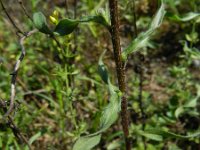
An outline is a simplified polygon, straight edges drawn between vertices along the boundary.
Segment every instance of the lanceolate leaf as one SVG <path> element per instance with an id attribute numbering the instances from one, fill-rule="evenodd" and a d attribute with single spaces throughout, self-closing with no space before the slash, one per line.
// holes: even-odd
<path id="1" fill-rule="evenodd" d="M 139 134 L 149 139 L 156 141 L 162 141 L 163 139 L 164 138 L 160 135 L 151 133 L 147 133 L 143 131 L 138 131 L 138 135 Z"/>
<path id="2" fill-rule="evenodd" d="M 73 150 L 89 150 L 96 146 L 100 141 L 101 137 L 101 134 L 93 136 L 80 137 L 76 143 L 75 144 L 73 148 Z"/>
<path id="3" fill-rule="evenodd" d="M 166 12 L 164 7 L 164 3 L 162 3 L 161 6 L 155 16 L 151 24 L 149 29 L 145 32 L 140 34 L 137 38 L 133 40 L 129 46 L 122 52 L 122 56 L 123 60 L 126 60 L 129 54 L 136 52 L 142 48 L 146 47 L 149 39 L 150 39 L 152 35 L 159 26 L 160 26 L 162 22 Z"/>
<path id="4" fill-rule="evenodd" d="M 200 16 L 200 13 L 190 12 L 181 16 L 175 15 L 177 14 L 167 13 L 166 16 L 175 21 L 184 22 L 190 21 L 194 19 L 195 19 Z"/>
<path id="5" fill-rule="evenodd" d="M 44 16 L 42 12 L 37 12 L 35 13 L 34 13 L 33 17 L 33 21 L 36 28 L 41 32 L 47 34 L 52 34 L 52 32 L 48 27 L 45 16 Z"/>
<path id="6" fill-rule="evenodd" d="M 165 8 L 165 6 L 163 2 L 162 3 L 158 11 L 153 19 L 152 24 L 151 22 L 150 30 L 152 30 L 158 28 L 161 24 L 163 20 L 166 13 Z"/>
<path id="7" fill-rule="evenodd" d="M 132 53 L 136 52 L 142 48 L 144 48 L 148 43 L 149 38 L 150 40 L 150 35 L 154 32 L 151 30 L 146 31 L 148 32 L 142 33 L 136 38 L 136 39 L 132 41 L 130 45 L 122 52 L 122 59 L 125 60 L 126 60 L 128 55 Z"/>
<path id="8" fill-rule="evenodd" d="M 166 131 L 159 129 L 149 129 L 145 131 L 148 133 L 150 133 L 159 135 L 166 138 L 175 138 L 178 139 L 176 138 L 181 139 L 185 139 L 197 137 L 200 137 L 200 131 L 190 135 L 181 135 Z"/>
<path id="9" fill-rule="evenodd" d="M 73 32 L 77 27 L 79 23 L 79 21 L 70 19 L 64 19 L 60 21 L 57 25 L 54 31 L 54 33 L 55 33 L 61 36 L 67 35 Z"/>

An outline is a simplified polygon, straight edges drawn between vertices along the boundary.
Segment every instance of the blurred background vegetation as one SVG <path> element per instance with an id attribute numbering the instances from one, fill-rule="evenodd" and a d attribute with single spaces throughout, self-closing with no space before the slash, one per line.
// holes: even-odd
<path id="1" fill-rule="evenodd" d="M 16 99 L 15 111 L 13 115 L 15 124 L 28 139 L 33 149 L 50 150 L 71 150 L 74 142 L 79 136 L 96 131 L 98 127 L 101 111 L 108 102 L 109 95 L 97 71 L 99 56 L 106 48 L 107 52 L 104 61 L 108 67 L 113 83 L 117 83 L 116 78 L 114 59 L 112 53 L 112 47 L 109 33 L 101 26 L 90 22 L 87 26 L 82 25 L 72 34 L 58 39 L 64 48 L 63 50 L 59 48 L 55 41 L 48 37 L 42 34 L 35 34 L 25 41 L 26 51 L 26 55 L 20 68 L 17 80 Z M 200 95 L 200 42 L 199 38 L 200 28 L 200 16 L 187 21 L 182 21 L 175 19 L 166 16 L 159 30 L 149 42 L 147 47 L 140 53 L 130 56 L 126 71 L 127 75 L 128 108 L 130 112 L 130 127 L 132 144 L 133 150 L 141 150 L 145 149 L 150 150 L 196 150 L 200 149 L 200 141 L 199 137 L 186 138 L 179 138 L 166 133 L 161 135 L 144 132 L 144 129 L 155 128 L 161 129 L 181 135 L 186 135 L 196 133 L 200 130 L 200 107 L 199 103 Z M 91 0 L 44 0 L 31 0 L 27 1 L 23 1 L 30 15 L 37 11 L 42 11 L 48 17 L 56 10 L 59 12 L 59 19 L 66 18 L 79 18 L 83 16 L 95 14 L 103 11 L 108 13 L 108 2 L 104 0 L 95 1 Z M 0 99 L 9 102 L 11 73 L 13 69 L 20 52 L 20 46 L 16 35 L 15 30 L 2 9 L 0 11 Z M 135 35 L 134 26 L 134 0 L 119 0 L 121 45 L 124 49 Z M 159 6 L 159 0 L 135 0 L 135 10 L 137 18 L 137 27 L 138 32 L 145 31 L 151 21 Z M 120 120 L 103 134 L 101 142 L 95 149 L 124 150 L 123 134 L 121 130 Z M 167 12 L 178 16 L 182 16 L 191 12 L 200 13 L 200 1 L 196 0 L 166 0 L 166 4 Z M 4 121 L 0 121 L 0 149 L 5 150 L 25 150 L 29 148 L 16 138 L 12 131 Z M 3 0 L 5 5 L 10 14 L 14 19 L 17 25 L 25 31 L 28 31 L 34 28 L 31 21 L 27 19 L 18 3 L 13 0 Z M 139 89 L 142 75 L 142 98 L 139 97 L 141 91 Z M 142 99 L 142 111 L 139 99 Z M 0 109 L 2 117 L 4 111 Z M 53 26 L 48 18 L 49 25 Z"/>

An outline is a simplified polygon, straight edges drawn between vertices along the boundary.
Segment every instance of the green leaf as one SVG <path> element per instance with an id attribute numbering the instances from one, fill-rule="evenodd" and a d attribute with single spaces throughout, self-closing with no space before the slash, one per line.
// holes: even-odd
<path id="1" fill-rule="evenodd" d="M 142 48 L 146 47 L 148 43 L 148 41 L 151 37 L 152 35 L 155 31 L 161 24 L 165 15 L 166 12 L 164 7 L 164 3 L 162 3 L 152 22 L 149 29 L 145 32 L 144 33 L 140 33 L 138 37 L 132 41 L 130 45 L 122 52 L 122 59 L 125 61 L 127 58 L 129 54 L 136 52 Z"/>
<path id="2" fill-rule="evenodd" d="M 190 100 L 189 100 L 183 105 L 179 107 L 175 110 L 175 117 L 177 118 L 182 114 L 188 110 L 186 109 L 196 108 L 197 106 L 197 102 L 200 96 L 197 90 L 197 96 Z M 192 112 L 191 110 L 190 112 Z"/>
<path id="3" fill-rule="evenodd" d="M 109 77 L 107 69 L 104 63 L 103 64 L 103 59 L 102 61 L 104 54 L 105 56 L 106 51 L 105 51 L 101 54 L 98 64 L 98 71 L 103 81 L 107 84 L 109 83 Z"/>
<path id="4" fill-rule="evenodd" d="M 60 21 L 57 25 L 54 31 L 55 33 L 61 36 L 64 36 L 69 34 L 73 32 L 77 27 L 79 23 L 79 21 L 70 19 L 64 19 Z"/>
<path id="5" fill-rule="evenodd" d="M 197 137 L 200 137 L 200 131 L 190 135 L 181 135 L 177 134 L 167 131 L 166 131 L 159 129 L 149 129 L 145 131 L 148 132 L 152 134 L 156 134 L 162 136 L 163 137 L 170 138 L 185 139 Z"/>
<path id="6" fill-rule="evenodd" d="M 147 133 L 142 131 L 138 131 L 138 135 L 139 134 L 149 139 L 156 141 L 162 141 L 163 140 L 162 136 L 157 134 Z"/>
<path id="7" fill-rule="evenodd" d="M 158 28 L 161 24 L 163 20 L 166 13 L 165 6 L 163 2 L 162 3 L 154 18 L 153 19 L 152 24 L 151 22 L 150 30 Z"/>
<path id="8" fill-rule="evenodd" d="M 175 111 L 175 117 L 178 118 L 179 118 L 179 117 L 183 112 L 184 114 L 184 110 L 185 111 L 183 106 L 178 107 Z"/>
<path id="9" fill-rule="evenodd" d="M 106 20 L 102 15 L 98 15 L 94 16 L 87 16 L 79 20 L 67 19 L 69 18 L 64 19 L 59 22 L 55 28 L 54 33 L 58 34 L 56 35 L 64 36 L 69 34 L 73 32 L 77 27 L 80 23 L 91 22 L 95 22 L 100 24 L 104 26 L 109 30 L 110 30 L 110 26 L 108 22 Z"/>
<path id="10" fill-rule="evenodd" d="M 104 110 L 102 114 L 101 120 L 100 131 L 102 132 L 106 130 L 117 120 L 119 111 L 120 111 L 120 97 L 116 94 L 112 94 L 111 97 L 110 101 L 111 101 L 108 105 Z"/>
<path id="11" fill-rule="evenodd" d="M 93 16 L 88 16 L 84 17 L 78 21 L 82 23 L 87 22 L 94 22 L 100 24 L 104 26 L 108 29 L 110 30 L 110 25 L 102 15 L 97 15 Z"/>
<path id="12" fill-rule="evenodd" d="M 37 12 L 33 14 L 33 22 L 36 28 L 41 32 L 47 34 L 52 34 L 52 32 L 49 28 L 46 21 L 46 18 L 42 12 Z"/>
<path id="13" fill-rule="evenodd" d="M 200 13 L 190 12 L 181 16 L 179 16 L 175 14 L 171 13 L 167 13 L 166 15 L 169 19 L 180 22 L 185 22 L 190 21 L 194 19 L 195 19 L 200 16 Z"/>
<path id="14" fill-rule="evenodd" d="M 141 49 L 142 48 L 146 47 L 147 45 L 151 34 L 153 33 L 152 30 L 148 30 L 148 31 L 144 33 L 140 33 L 138 37 L 136 39 L 132 41 L 130 45 L 122 52 L 122 59 L 125 60 L 126 60 L 128 55 L 132 53 L 134 53 Z"/>
<path id="15" fill-rule="evenodd" d="M 29 144 L 31 144 L 39 138 L 42 134 L 43 133 L 39 132 L 38 133 L 32 136 L 29 141 Z"/>
<path id="16" fill-rule="evenodd" d="M 96 146 L 100 141 L 101 137 L 101 134 L 98 135 L 92 136 L 90 136 L 80 137 L 76 142 L 73 148 L 73 150 L 89 150 Z"/>

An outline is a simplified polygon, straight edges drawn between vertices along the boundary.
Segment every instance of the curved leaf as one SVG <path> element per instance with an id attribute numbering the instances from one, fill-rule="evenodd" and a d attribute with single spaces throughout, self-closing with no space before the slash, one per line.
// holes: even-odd
<path id="1" fill-rule="evenodd" d="M 200 13 L 190 12 L 181 16 L 179 16 L 175 14 L 171 13 L 167 13 L 166 16 L 175 21 L 184 22 L 190 21 L 194 19 L 195 19 L 200 16 Z"/>
<path id="2" fill-rule="evenodd" d="M 33 22 L 36 28 L 41 32 L 47 34 L 52 34 L 52 32 L 49 28 L 47 24 L 46 19 L 43 13 L 41 12 L 36 12 L 35 14 L 34 12 L 33 18 Z"/>
<path id="3" fill-rule="evenodd" d="M 174 138 L 185 139 L 197 137 L 200 137 L 200 131 L 197 132 L 193 134 L 189 135 L 181 135 L 177 134 L 167 131 L 166 131 L 159 129 L 149 129 L 145 131 L 153 134 L 155 134 L 160 135 L 167 138 Z"/>
<path id="4" fill-rule="evenodd" d="M 100 57 L 98 64 L 98 71 L 103 81 L 107 84 L 109 83 L 109 78 L 107 69 L 105 65 L 104 64 L 102 59 L 105 54 L 106 51 L 104 51 Z"/>
<path id="5" fill-rule="evenodd" d="M 29 144 L 31 144 L 35 141 L 40 137 L 43 135 L 41 134 L 43 133 L 39 132 L 38 133 L 32 136 L 29 140 Z"/>

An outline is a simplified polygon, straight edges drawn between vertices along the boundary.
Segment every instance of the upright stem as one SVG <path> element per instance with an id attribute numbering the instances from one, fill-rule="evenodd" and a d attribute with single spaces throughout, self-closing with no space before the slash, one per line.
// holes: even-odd
<path id="1" fill-rule="evenodd" d="M 134 38 L 136 38 L 138 34 L 136 20 L 137 22 L 136 9 L 135 4 L 135 0 L 133 0 L 132 5 L 133 3 L 133 9 L 134 23 Z"/>
<path id="2" fill-rule="evenodd" d="M 127 101 L 125 93 L 126 89 L 125 78 L 125 71 L 124 64 L 122 60 L 121 51 L 120 41 L 119 32 L 119 24 L 118 5 L 118 1 L 116 0 L 109 0 L 110 13 L 111 19 L 111 32 L 113 48 L 117 74 L 118 81 L 118 85 L 120 90 L 123 94 L 121 105 L 121 114 L 123 131 L 124 133 L 126 146 L 126 150 L 131 150 L 131 145 L 129 137 L 129 128 L 128 130 L 129 124 L 129 117 L 127 109 Z"/>

